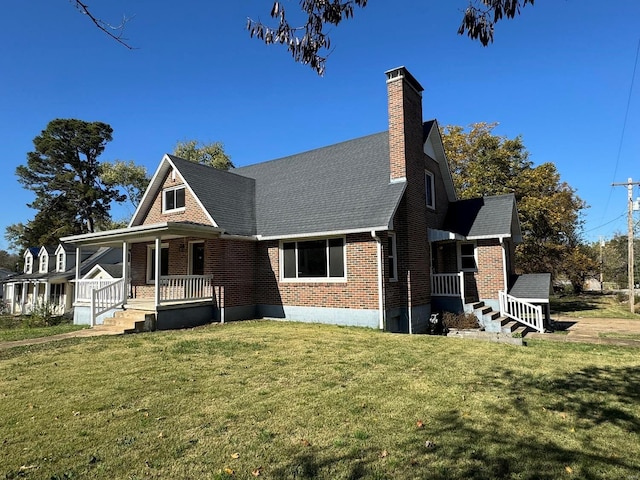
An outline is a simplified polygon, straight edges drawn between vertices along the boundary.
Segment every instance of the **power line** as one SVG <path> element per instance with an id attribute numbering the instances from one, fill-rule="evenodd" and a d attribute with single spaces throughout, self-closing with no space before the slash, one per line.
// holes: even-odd
<path id="1" fill-rule="evenodd" d="M 626 108 L 621 135 L 619 142 L 617 155 L 616 158 L 612 183 L 614 182 L 617 174 L 623 143 L 631 103 L 632 95 L 638 62 L 638 58 L 640 57 L 640 39 L 639 37 L 636 53 L 629 91 L 628 94 Z M 604 212 L 606 213 L 613 191 L 613 185 L 612 185 L 605 205 Z"/>
<path id="2" fill-rule="evenodd" d="M 587 233 L 598 229 L 608 225 L 618 220 L 623 217 L 628 213 L 626 211 L 622 213 L 622 214 L 615 218 L 607 222 L 596 227 L 594 227 L 588 230 L 585 230 L 584 233 Z"/>

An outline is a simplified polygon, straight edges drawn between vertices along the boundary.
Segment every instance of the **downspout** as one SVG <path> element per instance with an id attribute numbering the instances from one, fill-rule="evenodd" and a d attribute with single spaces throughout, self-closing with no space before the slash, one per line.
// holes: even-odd
<path id="1" fill-rule="evenodd" d="M 500 237 L 500 243 L 502 247 L 502 261 L 503 269 L 504 289 L 504 293 L 507 294 L 508 292 L 508 287 L 507 268 L 506 245 L 504 241 L 504 237 Z"/>
<path id="2" fill-rule="evenodd" d="M 375 230 L 372 230 L 371 233 L 372 238 L 376 241 L 377 249 L 377 265 L 378 287 L 378 298 L 379 320 L 379 329 L 384 330 L 385 311 L 383 291 L 383 280 L 382 257 L 382 242 L 380 238 L 376 234 Z"/>

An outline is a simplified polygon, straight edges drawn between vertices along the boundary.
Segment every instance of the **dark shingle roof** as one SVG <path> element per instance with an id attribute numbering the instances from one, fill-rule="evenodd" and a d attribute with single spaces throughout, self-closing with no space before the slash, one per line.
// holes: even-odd
<path id="1" fill-rule="evenodd" d="M 515 297 L 525 299 L 548 300 L 550 295 L 551 287 L 551 273 L 536 273 L 534 274 L 525 274 L 517 276 L 514 283 L 509 292 L 509 294 Z"/>
<path id="2" fill-rule="evenodd" d="M 256 221 L 257 233 L 266 237 L 301 235 L 326 232 L 364 229 L 388 225 L 404 191 L 404 182 L 390 183 L 388 132 L 382 132 L 310 151 L 233 170 L 236 174 L 255 179 L 256 199 Z"/>
<path id="3" fill-rule="evenodd" d="M 460 234 L 468 238 L 482 238 L 514 235 L 520 232 L 513 232 L 514 221 L 517 225 L 517 218 L 515 197 L 512 193 L 507 195 L 492 196 L 458 201 L 450 203 L 444 225 L 444 229 Z"/>
<path id="4" fill-rule="evenodd" d="M 255 235 L 255 212 L 254 199 L 255 181 L 228 171 L 224 171 L 200 164 L 188 161 L 168 154 L 169 157 L 205 208 L 217 223 L 229 233 L 241 235 Z"/>

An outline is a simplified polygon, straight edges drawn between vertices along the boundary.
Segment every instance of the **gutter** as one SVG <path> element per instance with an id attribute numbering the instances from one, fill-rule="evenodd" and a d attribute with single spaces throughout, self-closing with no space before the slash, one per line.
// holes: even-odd
<path id="1" fill-rule="evenodd" d="M 379 329 L 384 330 L 385 310 L 383 292 L 383 280 L 382 257 L 382 241 L 377 235 L 375 230 L 371 230 L 371 234 L 372 238 L 376 241 L 377 249 L 377 265 L 378 287 L 378 299 L 379 321 Z"/>

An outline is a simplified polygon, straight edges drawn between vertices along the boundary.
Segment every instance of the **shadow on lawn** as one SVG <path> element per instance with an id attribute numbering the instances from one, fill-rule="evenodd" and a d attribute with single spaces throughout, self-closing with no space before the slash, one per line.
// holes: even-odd
<path id="1" fill-rule="evenodd" d="M 388 446 L 393 455 L 402 457 L 405 463 L 399 471 L 412 477 L 437 480 L 452 479 L 490 479 L 513 478 L 550 480 L 569 474 L 565 467 L 570 467 L 576 477 L 589 480 L 602 478 L 604 471 L 608 475 L 630 480 L 638 480 L 638 464 L 629 453 L 601 451 L 591 441 L 590 429 L 603 424 L 609 424 L 619 428 L 615 438 L 632 437 L 640 432 L 640 412 L 636 407 L 640 402 L 640 367 L 616 368 L 589 367 L 566 376 L 547 376 L 517 372 L 507 369 L 495 372 L 496 376 L 490 379 L 482 378 L 484 388 L 499 392 L 505 420 L 513 423 L 513 433 L 505 433 L 504 425 L 491 425 L 462 414 L 463 407 L 450 409 L 429 420 L 428 425 L 423 430 L 414 430 L 403 443 Z M 369 447 L 346 453 L 319 451 L 312 447 L 301 450 L 297 447 L 290 452 L 290 462 L 271 472 L 275 478 L 330 478 L 336 469 L 341 472 L 340 478 L 394 478 L 394 469 L 380 460 L 380 448 Z M 558 420 L 559 436 L 547 438 L 534 436 L 536 422 L 550 423 L 544 417 L 545 413 Z M 572 428 L 580 431 L 580 436 L 567 442 L 567 433 Z M 424 442 L 432 438 L 436 443 L 434 448 L 426 448 Z M 620 440 L 621 448 L 627 447 Z"/>

